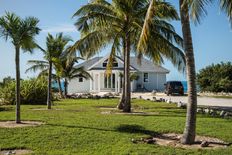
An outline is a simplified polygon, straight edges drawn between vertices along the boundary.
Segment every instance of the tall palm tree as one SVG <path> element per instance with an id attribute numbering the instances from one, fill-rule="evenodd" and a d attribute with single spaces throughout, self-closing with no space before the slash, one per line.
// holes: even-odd
<path id="1" fill-rule="evenodd" d="M 85 71 L 83 67 L 80 67 L 78 68 L 74 66 L 77 62 L 78 64 L 78 60 L 83 59 L 80 57 L 76 57 L 76 54 L 68 50 L 63 53 L 63 55 L 53 64 L 56 66 L 58 74 L 60 75 L 60 77 L 64 79 L 64 95 L 67 99 L 67 93 L 68 81 L 72 79 L 82 77 L 86 79 L 92 78 L 90 74 L 86 71 Z"/>
<path id="2" fill-rule="evenodd" d="M 60 57 L 62 53 L 65 49 L 69 41 L 71 41 L 70 37 L 66 36 L 63 35 L 63 33 L 59 33 L 54 37 L 50 34 L 49 33 L 46 39 L 46 50 L 42 48 L 39 45 L 38 48 L 43 52 L 44 56 L 44 59 L 49 63 L 47 64 L 48 70 L 48 85 L 47 102 L 47 108 L 50 109 L 51 109 L 51 89 L 52 71 L 54 61 L 56 61 Z M 46 63 L 44 62 L 43 62 L 44 64 Z M 37 66 L 40 67 L 42 66 Z M 41 65 L 40 63 L 39 65 Z"/>
<path id="3" fill-rule="evenodd" d="M 181 45 L 182 39 L 177 35 L 172 26 L 166 20 L 178 19 L 177 13 L 173 6 L 166 2 L 157 1 L 157 9 L 155 12 L 156 17 L 152 22 L 152 31 L 151 39 L 149 39 L 149 45 L 145 50 L 146 52 L 142 53 L 136 48 L 139 40 L 147 10 L 150 2 L 146 0 L 114 0 L 110 3 L 104 0 L 93 0 L 92 2 L 80 8 L 73 16 L 78 17 L 76 25 L 81 33 L 81 39 L 77 41 L 73 47 L 73 50 L 79 50 L 83 56 L 90 57 L 94 55 L 107 45 L 111 44 L 111 53 L 108 62 L 107 68 L 112 69 L 112 60 L 114 60 L 114 56 L 121 51 L 121 46 L 123 51 L 124 61 L 124 82 L 123 86 L 124 98 L 122 99 L 123 103 L 123 112 L 131 112 L 130 79 L 130 56 L 132 52 L 138 54 L 140 59 L 143 54 L 157 63 L 163 63 L 163 57 L 170 59 L 174 64 L 180 66 L 178 67 L 184 66 L 184 56 L 181 50 L 174 45 Z"/>
<path id="4" fill-rule="evenodd" d="M 184 48 L 186 61 L 188 88 L 188 103 L 187 110 L 186 125 L 185 129 L 184 134 L 181 141 L 185 144 L 191 144 L 193 143 L 195 139 L 196 117 L 197 102 L 196 85 L 196 80 L 195 65 L 193 47 L 189 17 L 189 5 L 193 8 L 191 13 L 192 17 L 196 20 L 193 21 L 199 21 L 202 13 L 204 13 L 203 6 L 209 1 L 207 0 L 179 0 L 180 10 L 182 29 L 183 34 Z M 148 36 L 151 35 L 150 32 L 152 29 L 151 24 L 152 20 L 154 17 L 154 13 L 153 13 L 157 6 L 156 4 L 157 0 L 151 0 L 151 2 L 147 11 L 147 14 L 146 19 L 143 26 L 143 30 L 141 34 L 140 39 L 138 46 L 138 48 L 142 50 L 143 52 L 144 47 L 147 47 Z M 193 9 L 198 9 L 198 11 L 197 11 Z"/>
<path id="5" fill-rule="evenodd" d="M 206 9 L 205 11 L 205 6 L 214 1 L 212 0 L 179 0 L 180 13 L 181 19 L 182 29 L 184 44 L 184 48 L 186 55 L 187 76 L 188 82 L 188 102 L 186 120 L 185 128 L 183 136 L 181 140 L 182 143 L 187 144 L 192 144 L 195 142 L 196 130 L 196 118 L 197 102 L 196 81 L 196 76 L 195 65 L 194 54 L 190 22 L 190 18 L 196 23 L 200 22 L 202 17 L 207 14 Z M 230 0 L 219 0 L 221 5 L 221 9 L 225 11 L 231 22 L 232 20 L 232 1 Z"/>
<path id="6" fill-rule="evenodd" d="M 22 19 L 18 16 L 16 14 L 7 12 L 4 16 L 0 18 L 0 36 L 3 37 L 6 41 L 10 39 L 12 43 L 15 47 L 15 55 L 16 75 L 16 123 L 20 123 L 21 122 L 20 115 L 20 49 L 22 49 L 26 51 L 32 52 L 32 49 L 35 48 L 35 41 L 34 39 L 37 34 L 39 34 L 40 29 L 39 29 L 38 25 L 39 21 L 37 18 L 33 17 L 27 17 L 24 19 Z"/>

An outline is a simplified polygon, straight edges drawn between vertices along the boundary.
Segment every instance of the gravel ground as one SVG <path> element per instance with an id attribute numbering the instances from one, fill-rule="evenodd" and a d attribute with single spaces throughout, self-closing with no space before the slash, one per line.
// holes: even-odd
<path id="1" fill-rule="evenodd" d="M 198 97 L 198 105 L 205 106 L 215 106 L 228 107 L 232 107 L 232 99 L 221 98 L 205 97 Z M 151 98 L 156 97 L 157 99 L 161 98 L 172 101 L 173 102 L 180 102 L 187 103 L 188 98 L 186 97 L 188 96 L 168 96 L 164 94 L 160 93 L 155 95 L 152 95 L 152 93 L 134 93 L 133 92 L 132 97 L 137 98 L 140 96 L 144 99 L 153 99 Z"/>

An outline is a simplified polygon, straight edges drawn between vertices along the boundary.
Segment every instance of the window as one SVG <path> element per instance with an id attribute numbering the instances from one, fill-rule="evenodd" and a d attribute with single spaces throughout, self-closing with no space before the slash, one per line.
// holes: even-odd
<path id="1" fill-rule="evenodd" d="M 118 67 L 118 64 L 116 60 L 114 60 L 112 65 L 114 66 L 112 67 Z M 103 67 L 107 67 L 108 59 L 103 62 Z"/>
<path id="2" fill-rule="evenodd" d="M 148 82 L 149 81 L 148 78 L 148 73 L 144 73 L 144 82 Z"/>
<path id="3" fill-rule="evenodd" d="M 116 80 L 115 74 L 114 73 L 108 76 L 105 75 L 104 78 L 104 88 L 110 88 L 108 89 L 112 88 L 115 88 L 115 84 Z"/>
<path id="4" fill-rule="evenodd" d="M 107 66 L 107 62 L 104 62 L 103 65 L 103 67 L 106 67 Z"/>
<path id="5" fill-rule="evenodd" d="M 83 82 L 83 77 L 80 77 L 79 80 L 79 82 Z"/>

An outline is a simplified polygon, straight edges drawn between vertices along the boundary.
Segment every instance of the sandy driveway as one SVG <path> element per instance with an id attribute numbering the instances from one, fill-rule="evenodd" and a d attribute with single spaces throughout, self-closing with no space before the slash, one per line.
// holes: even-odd
<path id="1" fill-rule="evenodd" d="M 198 105 L 213 106 L 231 107 L 232 107 L 232 99 L 219 98 L 207 97 L 198 97 Z M 168 96 L 164 94 L 159 94 L 155 95 L 156 99 L 163 98 L 167 100 L 171 100 L 173 102 L 178 102 L 180 101 L 184 103 L 187 103 L 187 96 Z M 132 97 L 138 98 L 140 96 L 144 99 L 152 99 L 155 96 L 149 93 L 134 93 L 133 92 Z"/>

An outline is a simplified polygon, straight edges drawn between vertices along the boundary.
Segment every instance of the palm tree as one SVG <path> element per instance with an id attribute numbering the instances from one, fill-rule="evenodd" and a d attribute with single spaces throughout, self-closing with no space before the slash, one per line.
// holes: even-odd
<path id="1" fill-rule="evenodd" d="M 44 60 L 29 60 L 27 64 L 31 66 L 24 72 L 27 73 L 30 71 L 36 72 L 39 71 L 41 72 L 39 74 L 38 77 L 44 76 L 48 76 L 48 74 L 49 62 Z M 55 70 L 56 74 L 52 74 L 52 79 L 58 83 L 58 87 L 60 96 L 60 98 L 63 98 L 63 96 L 61 82 L 61 78 L 59 74 L 58 73 L 58 69 L 55 67 L 52 68 Z"/>
<path id="2" fill-rule="evenodd" d="M 205 15 L 207 13 L 204 6 L 213 1 L 209 0 L 179 0 L 180 11 L 182 28 L 184 44 L 184 48 L 186 56 L 187 75 L 188 81 L 188 104 L 187 109 L 186 124 L 183 137 L 181 138 L 182 143 L 186 144 L 190 144 L 194 143 L 195 139 L 196 131 L 196 114 L 197 102 L 196 85 L 196 81 L 195 64 L 193 47 L 191 31 L 190 22 L 190 16 L 195 23 L 199 23 L 201 19 L 201 17 Z M 147 46 L 147 39 L 150 34 L 149 32 L 151 28 L 150 24 L 154 16 L 153 12 L 156 7 L 156 2 L 155 0 L 151 0 L 144 25 L 143 26 L 143 30 L 140 37 L 140 41 L 137 48 L 141 49 Z M 226 12 L 231 22 L 232 20 L 232 1 L 230 0 L 220 0 L 221 8 L 223 10 Z"/>
<path id="3" fill-rule="evenodd" d="M 107 70 L 112 69 L 112 61 L 117 53 L 120 53 L 122 47 L 124 62 L 124 75 L 123 94 L 122 103 L 124 112 L 130 112 L 131 108 L 130 75 L 129 77 L 130 69 L 130 56 L 131 52 L 136 53 L 141 58 L 143 54 L 157 63 L 162 63 L 164 57 L 171 59 L 174 64 L 180 67 L 184 65 L 184 56 L 181 50 L 175 46 L 176 44 L 180 45 L 182 43 L 182 39 L 177 35 L 172 26 L 166 20 L 178 19 L 177 13 L 173 6 L 166 2 L 157 2 L 157 9 L 155 13 L 156 18 L 152 22 L 152 29 L 149 44 L 145 50 L 146 52 L 142 53 L 136 48 L 138 43 L 143 26 L 143 24 L 149 4 L 148 0 L 114 0 L 110 3 L 104 0 L 95 0 L 81 8 L 73 15 L 78 18 L 76 25 L 81 33 L 81 39 L 77 41 L 73 47 L 73 50 L 79 50 L 82 55 L 88 58 L 94 55 L 107 45 L 111 43 L 111 53 L 108 61 Z"/>
<path id="4" fill-rule="evenodd" d="M 51 109 L 51 85 L 52 75 L 53 63 L 58 60 L 64 50 L 66 49 L 66 45 L 67 45 L 69 41 L 71 41 L 70 37 L 66 36 L 63 35 L 63 33 L 59 33 L 54 37 L 50 34 L 49 33 L 46 39 L 46 50 L 37 45 L 38 48 L 43 52 L 45 61 L 41 61 L 33 60 L 28 62 L 30 63 L 34 63 L 34 65 L 27 70 L 32 70 L 37 71 L 35 70 L 40 69 L 44 72 L 42 72 L 43 74 L 46 70 L 48 73 L 48 84 L 47 103 L 47 108 L 50 109 Z"/>
<path id="5" fill-rule="evenodd" d="M 190 21 L 190 16 L 195 23 L 199 23 L 202 17 L 207 13 L 205 9 L 205 6 L 212 2 L 212 0 L 197 0 L 191 1 L 183 0 L 179 0 L 180 13 L 181 19 L 182 29 L 184 44 L 184 48 L 186 55 L 187 76 L 188 80 L 188 101 L 187 112 L 185 128 L 183 136 L 181 140 L 182 144 L 192 144 L 195 142 L 196 130 L 196 118 L 197 102 L 196 81 L 195 63 L 194 56 L 193 44 L 192 39 Z M 220 0 L 221 8 L 223 10 L 226 12 L 231 22 L 232 20 L 232 1 L 230 0 Z"/>
<path id="6" fill-rule="evenodd" d="M 10 39 L 12 43 L 15 47 L 15 54 L 16 74 L 16 123 L 20 123 L 21 122 L 20 115 L 20 49 L 22 49 L 26 51 L 32 52 L 32 49 L 35 48 L 35 41 L 34 39 L 37 34 L 39 34 L 40 29 L 38 27 L 39 20 L 37 18 L 33 17 L 28 17 L 24 19 L 22 19 L 18 16 L 16 14 L 7 12 L 6 15 L 0 18 L 0 36 L 2 37 L 6 40 Z"/>
<path id="7" fill-rule="evenodd" d="M 66 99 L 67 97 L 67 93 L 68 81 L 72 79 L 82 77 L 86 79 L 92 78 L 90 74 L 86 71 L 85 71 L 83 67 L 78 68 L 74 66 L 77 62 L 78 64 L 78 60 L 83 59 L 80 57 L 76 57 L 76 53 L 70 52 L 69 49 L 71 48 L 68 48 L 68 50 L 64 52 L 60 58 L 53 64 L 56 66 L 58 74 L 60 75 L 60 77 L 64 79 L 64 95 Z"/>

